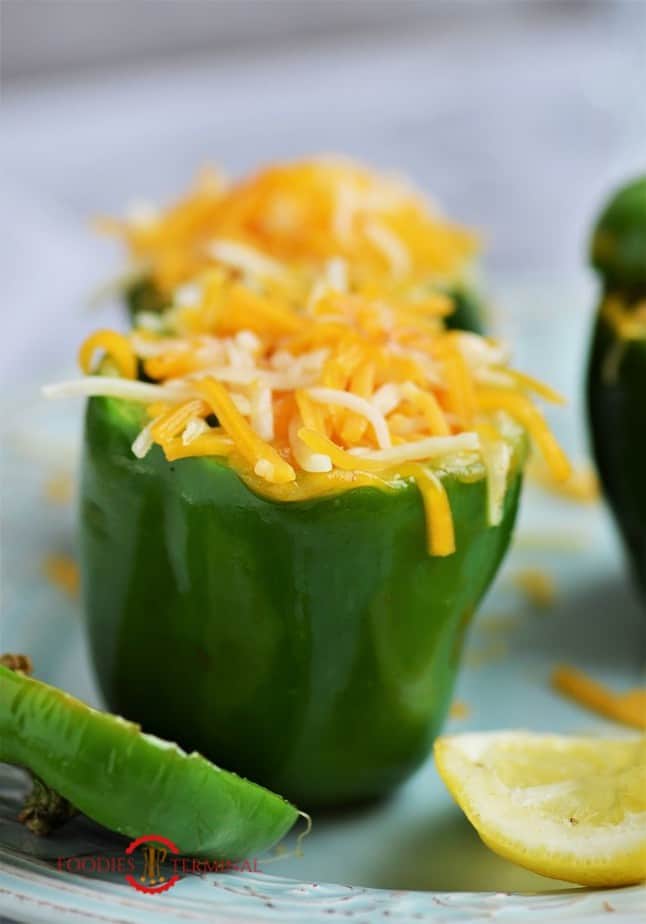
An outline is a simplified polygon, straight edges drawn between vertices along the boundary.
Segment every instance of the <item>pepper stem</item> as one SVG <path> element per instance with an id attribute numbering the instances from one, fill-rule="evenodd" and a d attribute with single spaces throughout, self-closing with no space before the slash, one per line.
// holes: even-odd
<path id="1" fill-rule="evenodd" d="M 0 656 L 0 665 L 14 671 L 28 675 L 33 674 L 33 667 L 31 659 L 28 655 L 19 654 L 5 653 Z"/>
<path id="2" fill-rule="evenodd" d="M 45 836 L 79 812 L 70 802 L 45 784 L 37 777 L 33 775 L 32 780 L 33 784 L 31 792 L 25 799 L 18 820 L 22 823 L 33 833 L 40 836 Z"/>

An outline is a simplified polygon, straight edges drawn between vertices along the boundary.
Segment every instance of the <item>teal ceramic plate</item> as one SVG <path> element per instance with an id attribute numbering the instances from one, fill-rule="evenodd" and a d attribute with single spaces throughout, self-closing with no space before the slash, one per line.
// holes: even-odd
<path id="1" fill-rule="evenodd" d="M 70 857 L 123 857 L 126 842 L 81 819 L 70 823 L 53 838 L 38 841 L 14 821 L 25 779 L 17 771 L 3 766 L 0 778 L 0 914 L 17 921 L 72 921 L 167 922 L 220 920 L 297 922 L 370 921 L 584 920 L 636 921 L 646 908 L 644 888 L 594 892 L 543 879 L 501 860 L 485 848 L 446 793 L 430 760 L 391 800 L 356 811 L 315 816 L 313 833 L 304 843 L 304 856 L 258 858 L 258 870 L 185 876 L 168 892 L 152 896 L 134 891 L 120 872 L 75 872 L 81 863 L 64 864 Z M 620 689 L 638 682 L 645 649 L 644 618 L 628 584 L 614 534 L 601 504 L 587 506 L 555 498 L 532 484 L 527 488 L 513 552 L 473 624 L 457 692 L 458 705 L 448 731 L 512 728 L 597 733 L 613 727 L 552 693 L 548 680 L 555 663 L 571 662 Z M 67 563 L 75 554 L 73 486 L 81 416 L 79 404 L 44 404 L 33 385 L 3 409 L 3 616 L 1 648 L 31 653 L 39 676 L 95 703 L 99 702 L 86 658 L 81 615 Z M 569 410 L 552 415 L 560 437 L 577 460 L 586 455 L 578 396 L 587 327 L 591 292 L 564 284 L 507 283 L 501 287 L 505 309 L 499 309 L 498 326 L 517 346 L 518 366 L 546 378 L 573 399 Z M 539 567 L 554 583 L 554 602 L 544 608 L 530 602 L 516 584 L 520 572 Z"/>

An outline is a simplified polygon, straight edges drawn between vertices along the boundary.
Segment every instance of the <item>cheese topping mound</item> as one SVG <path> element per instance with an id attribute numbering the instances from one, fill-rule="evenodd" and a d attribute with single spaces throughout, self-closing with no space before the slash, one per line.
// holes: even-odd
<path id="1" fill-rule="evenodd" d="M 342 291 L 346 279 L 354 289 L 374 289 L 394 295 L 409 292 L 415 299 L 417 286 L 443 285 L 459 277 L 479 249 L 475 234 L 446 220 L 421 193 L 399 177 L 376 173 L 350 160 L 329 156 L 272 166 L 232 184 L 216 171 L 203 171 L 185 197 L 164 211 L 140 204 L 122 220 L 102 219 L 99 226 L 123 239 L 135 266 L 140 266 L 164 296 L 169 296 L 177 287 L 217 264 L 236 271 L 242 278 L 263 280 L 301 300 L 314 278 L 324 275 L 323 285 Z"/>
<path id="2" fill-rule="evenodd" d="M 278 500 L 299 500 L 367 484 L 393 490 L 414 479 L 427 514 L 429 553 L 443 557 L 456 550 L 452 516 L 444 475 L 487 478 L 489 523 L 501 523 L 509 477 L 523 432 L 530 433 L 556 478 L 568 478 L 569 464 L 534 403 L 534 397 L 559 402 L 561 397 L 534 379 L 509 368 L 506 347 L 493 339 L 447 329 L 444 319 L 452 310 L 452 300 L 441 291 L 475 251 L 474 236 L 440 218 L 420 194 L 398 179 L 374 174 L 351 162 L 328 158 L 273 167 L 230 187 L 217 174 L 205 174 L 185 199 L 165 212 L 139 206 L 126 222 L 114 224 L 169 306 L 152 323 L 148 312 L 139 313 L 129 335 L 101 329 L 83 343 L 78 357 L 86 378 L 46 388 L 51 397 L 74 394 L 112 396 L 142 404 L 145 422 L 131 449 L 140 459 L 158 445 L 169 461 L 198 456 L 224 457 L 253 490 Z"/>
<path id="3" fill-rule="evenodd" d="M 224 456 L 255 490 L 281 500 L 300 499 L 369 483 L 392 489 L 412 478 L 418 485 L 427 512 L 429 551 L 435 555 L 450 555 L 456 547 L 450 507 L 442 476 L 479 467 L 488 484 L 488 517 L 493 526 L 501 521 L 515 437 L 524 429 L 533 437 L 556 478 L 568 478 L 569 464 L 535 404 L 532 394 L 559 402 L 560 397 L 529 377 L 507 368 L 504 346 L 494 340 L 444 328 L 441 310 L 443 296 L 426 297 L 413 307 L 380 297 L 330 290 L 319 276 L 302 306 L 294 307 L 268 282 L 243 282 L 234 267 L 205 270 L 192 284 L 191 299 L 176 300 L 175 308 L 165 316 L 163 333 L 136 326 L 128 335 L 103 330 L 87 339 L 79 351 L 82 370 L 90 375 L 77 381 L 48 387 L 50 397 L 72 394 L 113 396 L 142 403 L 147 419 L 131 451 L 141 459 L 157 444 L 170 461 L 193 456 Z"/>

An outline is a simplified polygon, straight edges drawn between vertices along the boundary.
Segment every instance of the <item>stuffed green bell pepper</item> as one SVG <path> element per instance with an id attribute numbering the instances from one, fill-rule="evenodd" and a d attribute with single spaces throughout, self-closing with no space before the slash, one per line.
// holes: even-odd
<path id="1" fill-rule="evenodd" d="M 464 633 L 508 546 L 517 508 L 525 446 L 520 433 L 506 438 L 511 453 L 504 498 L 495 526 L 488 519 L 487 479 L 479 461 L 455 462 L 455 471 L 437 469 L 453 513 L 456 551 L 447 556 L 428 554 L 424 505 L 415 479 L 404 477 L 342 490 L 332 483 L 326 495 L 291 501 L 265 496 L 222 457 L 167 459 L 158 444 L 141 460 L 130 451 L 144 422 L 139 404 L 98 396 L 89 402 L 86 419 L 81 518 L 83 592 L 92 656 L 109 708 L 139 721 L 145 729 L 174 739 L 306 805 L 339 804 L 382 795 L 406 778 L 426 757 L 449 707 Z"/>
<path id="2" fill-rule="evenodd" d="M 87 394 L 81 506 L 82 585 L 93 660 L 109 708 L 303 804 L 337 804 L 380 796 L 405 779 L 425 759 L 449 705 L 464 633 L 508 546 L 515 518 L 529 438 L 537 442 L 558 477 L 567 477 L 568 465 L 532 398 L 553 393 L 509 367 L 505 348 L 493 340 L 447 326 L 452 304 L 445 291 L 474 245 L 471 236 L 436 216 L 419 195 L 400 182 L 377 176 L 344 161 L 316 161 L 271 168 L 229 189 L 211 175 L 192 195 L 162 216 L 144 214 L 126 231 L 134 255 L 147 261 L 149 276 L 168 302 L 159 314 L 138 310 L 131 332 L 97 331 L 80 348 L 83 379 L 54 388 L 52 394 Z M 152 297 L 144 284 L 136 298 Z M 437 283 L 427 286 L 431 266 Z"/>
<path id="3" fill-rule="evenodd" d="M 214 323 L 208 296 L 201 305 L 202 333 L 195 333 L 196 314 L 192 308 L 171 337 L 134 329 L 128 336 L 105 331 L 93 335 L 80 351 L 86 378 L 51 388 L 50 395 L 88 394 L 81 502 L 81 572 L 92 656 L 108 706 L 151 732 L 174 740 L 307 806 L 344 803 L 379 796 L 401 782 L 424 760 L 447 712 L 465 631 L 509 544 L 518 502 L 529 433 L 538 441 L 559 476 L 567 476 L 567 464 L 527 390 L 530 380 L 503 366 L 500 347 L 490 340 L 421 323 L 412 348 L 402 314 L 392 327 L 379 304 L 340 297 L 336 305 L 348 322 L 332 332 L 329 319 L 293 312 L 294 332 L 285 334 L 286 315 L 269 331 L 264 307 L 259 309 L 255 331 L 245 329 L 233 337 L 219 334 L 218 322 L 228 329 L 237 304 L 234 278 L 228 308 Z M 101 349 L 107 356 L 96 369 L 92 356 Z"/>
<path id="4" fill-rule="evenodd" d="M 646 483 L 642 453 L 646 431 L 646 177 L 641 177 L 626 185 L 614 195 L 600 216 L 592 237 L 591 261 L 601 280 L 600 302 L 594 328 L 587 375 L 588 414 L 593 449 L 603 488 L 622 535 L 638 585 L 646 593 Z"/>

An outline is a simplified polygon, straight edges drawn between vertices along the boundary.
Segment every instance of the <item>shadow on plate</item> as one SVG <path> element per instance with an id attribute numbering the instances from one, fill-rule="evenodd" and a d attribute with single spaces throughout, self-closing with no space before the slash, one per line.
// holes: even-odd
<path id="1" fill-rule="evenodd" d="M 470 824 L 456 809 L 445 812 L 432 824 L 422 822 L 395 843 L 383 846 L 383 867 L 371 870 L 371 884 L 394 889 L 438 891 L 474 891 L 541 892 L 573 888 L 571 884 L 549 879 L 526 870 L 496 855 L 484 845 Z"/>
<path id="2" fill-rule="evenodd" d="M 554 606 L 548 611 L 523 620 L 521 628 L 514 640 L 514 646 L 533 652 L 542 660 L 546 658 L 551 662 L 566 662 L 591 668 L 598 666 L 601 670 L 625 669 L 633 663 L 637 672 L 646 651 L 646 612 L 632 587 L 628 576 L 614 576 L 608 579 L 583 583 L 557 597 Z"/>

